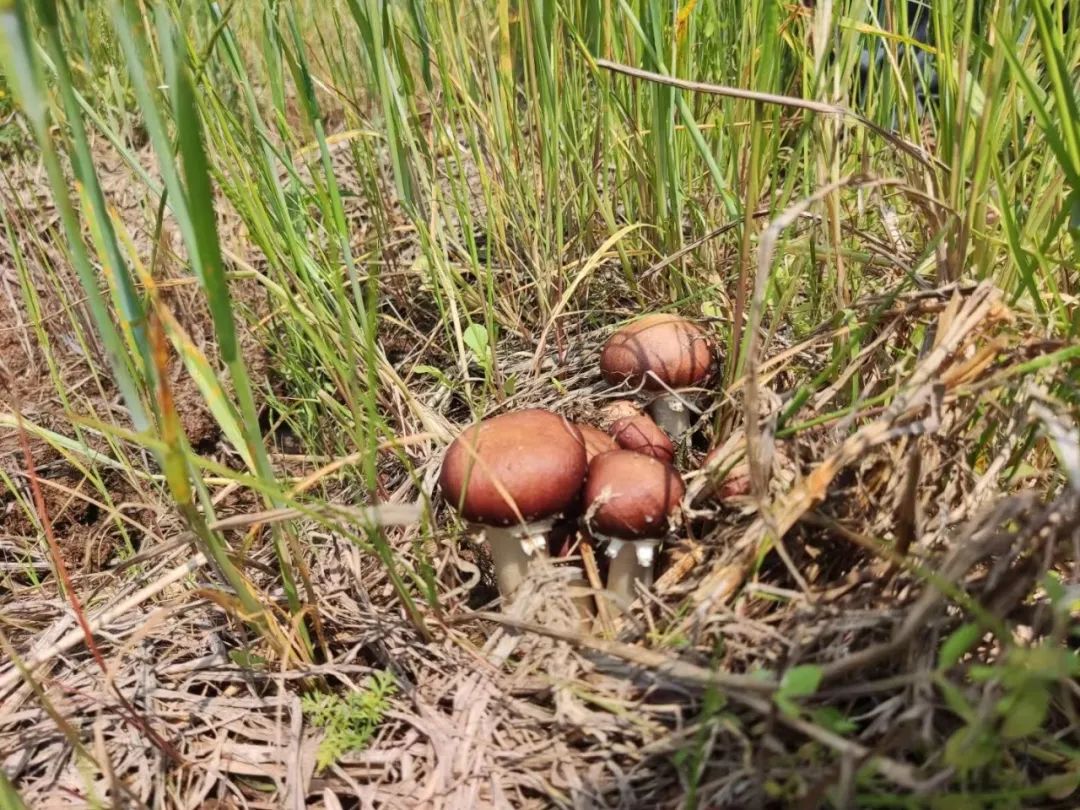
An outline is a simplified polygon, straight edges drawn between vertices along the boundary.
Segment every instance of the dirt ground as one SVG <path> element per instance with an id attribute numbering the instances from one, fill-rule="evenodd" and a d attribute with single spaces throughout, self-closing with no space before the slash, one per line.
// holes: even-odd
<path id="1" fill-rule="evenodd" d="M 42 169 L 28 156 L 10 158 L 0 171 L 0 198 L 29 262 L 21 273 L 8 240 L 0 240 L 0 411 L 20 415 L 39 428 L 70 436 L 72 413 L 87 418 L 118 412 L 119 400 L 102 360 L 76 275 L 65 255 L 63 233 Z M 27 436 L 50 519 L 68 565 L 75 571 L 95 572 L 115 561 L 117 552 L 137 550 L 143 538 L 124 535 L 109 511 L 119 503 L 133 520 L 126 528 L 142 523 L 158 509 L 157 498 L 142 485 L 116 473 L 96 480 L 48 442 L 30 432 Z M 107 145 L 96 145 L 96 163 L 110 207 L 129 234 L 141 260 L 149 264 L 153 250 L 154 205 L 135 176 Z M 5 518 L 0 535 L 0 547 L 10 555 L 40 556 L 39 528 L 27 482 L 25 456 L 16 430 L 0 430 L 0 470 L 17 482 L 22 496 L 17 499 L 5 490 L 0 509 Z M 214 357 L 210 317 L 194 280 L 183 275 L 171 254 L 180 241 L 167 223 L 159 247 L 158 274 L 166 304 L 198 346 Z M 170 368 L 176 405 L 189 441 L 196 450 L 213 455 L 220 432 L 194 383 L 174 356 Z M 265 354 L 248 335 L 245 347 L 255 380 L 265 373 Z M 28 311 L 21 284 L 32 286 L 37 314 Z M 91 431 L 81 436 L 95 450 L 107 449 Z M 259 305 L 260 297 L 248 287 L 237 285 L 238 292 L 250 294 L 245 303 Z M 145 151 L 140 157 L 152 171 L 153 156 Z M 52 368 L 40 341 L 47 339 Z"/>

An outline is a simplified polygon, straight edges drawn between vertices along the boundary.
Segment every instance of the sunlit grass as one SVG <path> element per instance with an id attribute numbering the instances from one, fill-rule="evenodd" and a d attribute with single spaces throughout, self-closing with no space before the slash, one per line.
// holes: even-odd
<path id="1" fill-rule="evenodd" d="M 252 585 L 219 531 L 202 460 L 184 436 L 164 370 L 169 356 L 179 355 L 240 464 L 213 473 L 255 492 L 265 508 L 311 506 L 323 493 L 293 491 L 272 462 L 259 416 L 265 406 L 312 457 L 356 457 L 347 474 L 368 501 L 376 500 L 378 448 L 402 437 L 386 403 L 394 401 L 436 439 L 447 439 L 451 426 L 414 393 L 414 379 L 446 379 L 471 415 L 479 417 L 507 394 L 501 352 L 490 351 L 479 375 L 470 372 L 478 344 L 548 340 L 578 312 L 593 326 L 651 307 L 671 305 L 714 320 L 725 343 L 725 385 L 745 374 L 755 270 L 762 228 L 781 211 L 831 185 L 806 218 L 781 234 L 755 324 L 796 341 L 824 323 L 854 326 L 834 341 L 830 366 L 800 383 L 781 414 L 781 430 L 798 431 L 802 406 L 860 351 L 876 314 L 851 308 L 858 299 L 947 282 L 993 279 L 1054 338 L 1077 338 L 1076 267 L 1080 260 L 1080 133 L 1076 79 L 1080 34 L 1058 24 L 1069 0 L 1006 3 L 936 2 L 927 22 L 934 44 L 919 42 L 903 2 L 881 20 L 877 3 L 686 2 L 573 0 L 242 3 L 91 4 L 0 1 L 4 118 L 16 96 L 20 138 L 28 129 L 49 179 L 74 274 L 53 267 L 53 282 L 65 302 L 85 301 L 94 335 L 72 317 L 73 332 L 87 356 L 99 357 L 97 388 L 116 385 L 128 418 L 97 412 L 87 398 L 67 399 L 61 370 L 50 373 L 72 425 L 61 450 L 112 508 L 102 471 L 107 466 L 173 505 L 232 591 L 241 615 L 281 658 L 318 656 L 318 601 L 288 525 L 270 528 L 286 605 L 280 610 Z M 143 181 L 164 222 L 181 234 L 183 272 L 197 282 L 213 323 L 213 352 L 204 353 L 169 310 L 157 288 L 162 257 L 142 257 L 103 196 L 91 146 L 106 140 Z M 433 592 L 422 549 L 416 567 L 399 557 L 378 527 L 333 523 L 388 569 L 398 600 L 422 633 Z M 27 266 L 46 256 L 41 237 L 15 239 L 17 213 L 0 221 L 19 258 L 16 269 L 36 342 L 52 358 Z M 447 365 L 398 368 L 386 348 L 388 335 L 404 333 L 416 346 L 437 345 Z M 252 331 L 271 354 L 277 390 L 250 374 L 237 337 Z M 713 85 L 714 92 L 696 92 L 610 70 L 603 61 Z M 236 273 L 260 286 L 269 314 L 252 314 L 232 292 Z M 257 263 L 220 236 L 217 210 L 238 219 Z M 791 99 L 847 108 L 858 116 L 811 112 Z M 769 103 L 723 93 L 725 86 L 776 96 Z M 419 328 L 397 310 L 405 302 L 428 316 Z M 853 376 L 847 406 L 864 406 L 861 380 Z M 865 175 L 890 181 L 873 187 L 841 179 Z M 862 55 L 879 67 L 859 77 Z M 934 70 L 937 96 L 922 93 Z M 721 411 L 720 434 L 735 420 Z M 150 149 L 154 171 L 139 161 Z"/>

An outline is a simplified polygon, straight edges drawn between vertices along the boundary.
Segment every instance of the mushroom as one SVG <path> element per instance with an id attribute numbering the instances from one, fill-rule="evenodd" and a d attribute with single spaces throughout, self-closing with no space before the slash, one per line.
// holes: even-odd
<path id="1" fill-rule="evenodd" d="M 598 422 L 599 427 L 605 430 L 610 430 L 612 424 L 620 419 L 635 416 L 641 413 L 641 410 L 633 401 L 625 399 L 619 399 L 611 402 L 598 409 Z"/>
<path id="2" fill-rule="evenodd" d="M 451 444 L 444 459 L 439 481 L 444 496 L 468 522 L 482 526 L 491 552 L 497 585 L 504 599 L 511 596 L 525 577 L 531 555 L 547 556 L 547 534 L 558 519 L 577 507 L 587 469 L 584 441 L 578 428 L 563 417 L 542 409 L 528 409 L 493 417 L 470 426 Z"/>
<path id="3" fill-rule="evenodd" d="M 600 366 L 605 380 L 612 385 L 627 384 L 640 387 L 649 392 L 661 392 L 652 400 L 649 409 L 657 424 L 673 438 L 679 438 L 691 426 L 682 389 L 694 388 L 706 380 L 712 370 L 712 346 L 704 331 L 686 319 L 673 314 L 651 314 L 632 322 L 611 336 L 601 351 Z"/>
<path id="4" fill-rule="evenodd" d="M 584 424 L 576 424 L 583 438 L 587 461 L 591 462 L 594 457 L 602 453 L 617 449 L 619 446 L 614 438 L 598 428 Z"/>
<path id="5" fill-rule="evenodd" d="M 645 587 L 652 585 L 655 550 L 670 531 L 672 522 L 685 492 L 685 487 L 677 471 L 667 464 L 652 457 L 626 450 L 616 450 L 597 456 L 590 465 L 584 493 L 585 525 L 595 538 L 607 541 L 607 556 L 611 558 L 607 584 L 609 590 L 630 601 L 635 597 L 634 582 L 639 581 Z"/>
<path id="6" fill-rule="evenodd" d="M 704 485 L 701 491 L 704 497 L 716 504 L 728 507 L 742 507 L 752 501 L 752 485 L 750 464 L 746 454 L 745 438 L 741 435 L 734 435 L 724 443 L 713 448 L 703 460 L 701 468 L 705 475 Z M 792 462 L 781 443 L 774 444 L 770 443 L 764 447 L 763 462 L 770 477 L 775 476 L 785 483 L 794 478 Z"/>
<path id="7" fill-rule="evenodd" d="M 730 504 L 751 494 L 750 463 L 744 459 L 733 463 L 723 447 L 715 447 L 704 459 L 702 467 L 709 479 L 705 492 L 711 500 L 721 504 Z"/>
<path id="8" fill-rule="evenodd" d="M 669 438 L 647 414 L 638 414 L 634 416 L 619 419 L 611 427 L 611 434 L 618 446 L 624 449 L 650 456 L 669 464 L 673 462 L 675 454 L 674 446 Z"/>

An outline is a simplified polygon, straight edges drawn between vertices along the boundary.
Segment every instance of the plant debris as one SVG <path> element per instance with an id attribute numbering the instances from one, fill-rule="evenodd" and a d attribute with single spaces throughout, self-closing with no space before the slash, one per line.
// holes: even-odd
<path id="1" fill-rule="evenodd" d="M 92 786 L 100 800 L 146 802 L 169 772 L 176 807 L 197 808 L 212 799 L 237 806 L 342 806 L 355 796 L 363 806 L 661 807 L 692 784 L 703 806 L 817 806 L 822 796 L 852 796 L 858 783 L 919 796 L 947 786 L 975 768 L 998 768 L 1002 785 L 1018 770 L 1050 783 L 1067 807 L 1079 781 L 1074 763 L 1052 753 L 1020 763 L 1015 756 L 1036 727 L 1022 717 L 1034 711 L 1049 729 L 1070 727 L 1076 702 L 1075 605 L 1080 516 L 1075 426 L 1050 392 L 1064 366 L 1037 362 L 1053 352 L 1029 345 L 994 288 L 983 285 L 895 301 L 875 325 L 887 337 L 922 326 L 934 337 L 911 361 L 888 339 L 858 357 L 868 400 L 888 391 L 884 404 L 831 411 L 828 396 L 798 415 L 804 426 L 778 439 L 776 413 L 763 415 L 765 447 L 782 441 L 785 464 L 756 460 L 766 478 L 739 510 L 699 501 L 704 476 L 690 477 L 688 539 L 669 550 L 655 592 L 641 597 L 610 639 L 580 632 L 564 568 L 549 565 L 506 614 L 470 609 L 470 594 L 491 575 L 486 563 L 443 531 L 429 546 L 445 612 L 425 614 L 433 639 L 425 643 L 397 604 L 384 567 L 349 539 L 328 534 L 313 520 L 294 516 L 317 591 L 329 656 L 311 667 L 268 660 L 258 647 L 244 654 L 247 634 L 226 600 L 206 598 L 220 586 L 187 545 L 169 546 L 141 561 L 137 574 L 97 581 L 85 600 L 111 675 L 103 679 L 80 640 L 58 644 L 75 627 L 69 609 L 50 584 L 4 603 L 4 636 L 22 661 L 33 662 L 38 696 L 10 663 L 0 670 L 0 747 L 4 766 L 33 807 L 90 799 L 78 761 L 89 756 L 109 778 Z M 576 419 L 605 405 L 605 386 L 586 351 L 554 370 L 559 386 L 527 373 L 532 358 L 511 352 L 500 361 L 519 381 L 512 403 L 547 407 Z M 360 697 L 387 672 L 378 727 L 363 730 L 364 746 L 319 751 L 320 730 L 303 716 L 320 692 Z M 433 448 L 407 476 L 398 459 L 383 460 L 393 503 L 411 503 L 429 492 L 441 457 Z M 118 690 L 183 759 L 171 764 L 129 722 L 115 697 Z M 384 528 L 405 563 L 417 566 L 415 527 Z M 281 600 L 273 576 L 256 574 L 270 558 L 266 547 L 253 549 L 250 569 L 269 599 Z M 825 361 L 812 337 L 797 355 L 804 375 Z M 762 376 L 762 402 L 783 405 L 776 373 Z M 424 401 L 450 423 L 458 420 L 433 389 Z M 93 747 L 75 746 L 50 716 L 59 716 Z M 575 335 L 578 346 L 599 346 L 608 330 Z M 728 400 L 720 399 L 697 423 L 706 432 Z M 438 525 L 451 526 L 450 511 L 437 504 Z M 704 453 L 684 446 L 685 461 L 699 462 Z"/>

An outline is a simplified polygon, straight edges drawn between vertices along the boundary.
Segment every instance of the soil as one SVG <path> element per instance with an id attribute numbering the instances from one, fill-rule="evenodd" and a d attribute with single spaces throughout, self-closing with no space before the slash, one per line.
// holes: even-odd
<path id="1" fill-rule="evenodd" d="M 33 426 L 71 437 L 72 418 L 64 408 L 91 419 L 104 418 L 125 426 L 118 394 L 110 379 L 73 271 L 53 272 L 53 268 L 70 268 L 62 248 L 65 238 L 41 168 L 13 157 L 0 168 L 0 201 L 10 217 L 26 264 L 26 280 L 36 292 L 38 317 L 26 307 L 14 250 L 6 241 L 0 241 L 0 414 L 19 414 Z M 128 522 L 126 539 L 109 504 L 132 504 L 123 513 L 138 524 L 140 514 L 153 515 L 154 491 L 142 491 L 120 474 L 93 483 L 68 459 L 40 438 L 27 434 L 46 509 L 66 564 L 72 571 L 96 572 L 141 543 L 140 533 Z M 0 429 L 0 472 L 15 482 L 20 494 L 16 498 L 7 487 L 0 487 L 0 558 L 48 557 L 40 521 L 33 504 L 25 458 L 16 429 Z M 161 288 L 161 299 L 193 341 L 215 362 L 213 326 L 201 292 L 176 256 L 181 255 L 179 235 L 166 222 L 158 247 L 155 277 Z M 108 145 L 96 144 L 96 163 L 108 203 L 128 232 L 141 261 L 148 265 L 154 257 L 153 236 L 146 225 L 154 222 L 153 203 L 140 182 Z M 221 433 L 200 392 L 176 355 L 169 362 L 169 380 L 186 439 L 198 453 L 214 456 Z M 241 341 L 252 377 L 258 382 L 266 372 L 265 354 L 248 334 Z M 255 285 L 242 282 L 232 287 L 244 306 L 260 311 L 264 306 Z M 96 451 L 109 452 L 108 445 L 86 432 L 84 438 Z M 53 380 L 49 356 L 64 388 L 62 399 Z M 80 332 L 94 358 L 89 363 L 79 339 Z M 153 166 L 153 156 L 146 150 L 140 156 L 147 167 Z M 39 342 L 38 328 L 48 342 L 48 357 Z M 221 227 L 235 230 L 236 224 L 225 221 Z"/>
<path id="2" fill-rule="evenodd" d="M 24 306 L 19 277 L 10 245 L 0 243 L 0 413 L 15 415 L 17 411 L 25 420 L 46 429 L 58 430 L 67 422 L 46 358 L 35 333 L 34 319 Z M 26 434 L 35 470 L 42 482 L 42 497 L 68 567 L 80 568 L 95 534 L 101 535 L 98 510 L 71 493 L 88 494 L 83 476 L 46 442 Z M 0 512 L 5 516 L 0 531 L 0 551 L 33 557 L 45 549 L 27 475 L 27 461 L 17 429 L 0 430 L 0 473 L 13 480 L 21 495 L 17 500 L 7 487 L 0 490 Z M 64 303 L 44 272 L 44 262 L 32 264 L 26 273 L 37 294 L 41 315 L 39 322 L 47 337 L 54 361 L 66 382 L 88 378 L 88 370 L 70 330 Z M 19 175 L 17 165 L 6 173 L 8 181 L 19 191 L 21 181 L 31 187 L 41 178 Z M 50 217 L 47 208 L 25 213 L 36 222 Z M 25 215 L 8 205 L 14 219 Z M 70 396 L 82 393 L 72 387 L 66 393 Z"/>

